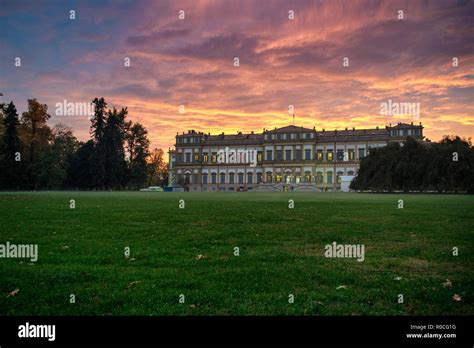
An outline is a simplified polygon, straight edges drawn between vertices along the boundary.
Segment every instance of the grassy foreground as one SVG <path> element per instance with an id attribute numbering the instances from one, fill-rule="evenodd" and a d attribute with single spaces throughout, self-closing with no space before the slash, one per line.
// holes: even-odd
<path id="1" fill-rule="evenodd" d="M 224 193 L 54 192 L 26 193 L 0 193 L 0 243 L 38 244 L 39 258 L 35 264 L 29 260 L 0 258 L 0 315 L 295 315 L 407 315 L 474 314 L 474 196 L 436 195 L 383 195 L 328 193 Z M 344 244 L 365 244 L 365 260 L 324 257 L 324 246 L 333 242 Z M 185 209 L 178 209 L 179 199 L 185 199 Z M 452 256 L 452 247 L 459 247 L 459 256 Z M 398 199 L 404 200 L 404 209 L 397 209 Z M 130 257 L 124 257 L 124 247 L 130 247 Z M 288 199 L 295 201 L 294 209 L 288 209 Z M 69 303 L 71 293 L 76 295 L 76 304 Z M 404 295 L 404 304 L 397 303 L 399 293 Z M 70 198 L 75 200 L 76 208 L 70 210 Z M 185 303 L 179 303 L 179 294 L 185 294 Z M 240 256 L 234 256 L 234 247 L 239 247 Z M 294 303 L 289 303 L 289 294 L 294 294 Z"/>

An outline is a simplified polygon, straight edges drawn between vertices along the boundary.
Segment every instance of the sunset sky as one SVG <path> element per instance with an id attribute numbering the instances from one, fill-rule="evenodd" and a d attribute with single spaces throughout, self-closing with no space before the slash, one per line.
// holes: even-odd
<path id="1" fill-rule="evenodd" d="M 288 105 L 295 105 L 296 125 L 329 129 L 372 127 L 414 121 L 412 116 L 382 116 L 379 106 L 386 101 L 420 103 L 420 121 L 425 127 L 425 136 L 436 141 L 447 133 L 474 138 L 474 3 L 467 1 L 341 1 L 335 0 L 313 1 L 176 0 L 168 1 L 46 1 L 0 0 L 0 89 L 2 102 L 13 100 L 20 112 L 25 111 L 27 99 L 33 97 L 49 106 L 51 125 L 61 122 L 71 126 L 79 140 L 88 139 L 90 122 L 87 117 L 55 116 L 55 104 L 65 99 L 69 102 L 89 102 L 95 97 L 105 97 L 110 106 L 128 106 L 130 120 L 141 122 L 149 131 L 152 146 L 166 149 L 173 144 L 176 133 L 192 129 L 214 133 L 249 132 L 292 124 L 292 117 L 288 112 Z M 124 57 L 130 57 L 131 67 L 124 67 Z M 15 67 L 15 57 L 21 57 L 21 67 Z M 343 67 L 343 57 L 349 58 L 349 67 Z M 459 67 L 453 67 L 453 57 L 459 58 Z M 234 57 L 239 57 L 240 67 L 234 67 Z M 179 114 L 179 105 L 185 105 L 185 114 Z M 70 9 L 75 11 L 76 19 L 70 20 Z M 184 11 L 185 19 L 178 19 L 180 9 Z M 290 10 L 294 11 L 295 19 L 287 18 Z M 399 10 L 403 11 L 404 20 L 398 20 Z"/>

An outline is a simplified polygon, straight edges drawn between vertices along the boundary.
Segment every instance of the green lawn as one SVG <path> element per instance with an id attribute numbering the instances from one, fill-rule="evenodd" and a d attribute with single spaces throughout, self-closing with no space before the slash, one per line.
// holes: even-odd
<path id="1" fill-rule="evenodd" d="M 38 243 L 39 259 L 35 264 L 25 259 L 0 259 L 0 314 L 17 315 L 279 315 L 413 315 L 474 314 L 474 196 L 452 195 L 394 195 L 319 193 L 143 193 L 136 192 L 102 193 L 75 192 L 0 193 L 0 243 Z M 333 242 L 344 244 L 365 244 L 365 261 L 324 257 L 324 246 Z M 295 199 L 295 209 L 288 209 L 288 199 Z M 76 294 L 76 304 L 69 304 L 69 294 Z M 178 201 L 185 198 L 185 209 L 178 209 Z M 75 199 L 76 209 L 69 209 L 69 199 Z M 398 199 L 404 199 L 404 209 L 397 209 Z M 459 247 L 459 256 L 451 255 L 454 246 Z M 130 247 L 130 258 L 124 256 L 124 247 Z M 404 304 L 397 303 L 399 293 L 404 295 Z M 179 294 L 185 294 L 185 304 L 179 303 Z M 240 247 L 240 256 L 234 256 L 234 247 Z M 294 304 L 288 302 L 289 293 L 295 296 Z M 14 297 L 8 294 L 16 289 L 20 290 Z M 453 300 L 455 293 L 461 297 L 461 301 Z M 449 279 L 453 287 L 442 285 Z"/>

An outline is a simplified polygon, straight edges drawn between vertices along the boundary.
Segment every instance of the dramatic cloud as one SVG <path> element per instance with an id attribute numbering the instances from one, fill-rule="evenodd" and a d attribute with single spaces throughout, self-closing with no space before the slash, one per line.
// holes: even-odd
<path id="1" fill-rule="evenodd" d="M 54 112 L 54 104 L 65 99 L 83 102 L 103 95 L 111 106 L 127 106 L 131 120 L 142 122 L 148 129 L 153 146 L 167 148 L 173 144 L 176 133 L 193 129 L 208 132 L 256 131 L 291 124 L 293 116 L 288 113 L 288 105 L 295 105 L 297 125 L 318 128 L 372 127 L 401 122 L 423 122 L 427 137 L 437 140 L 447 133 L 473 137 L 474 109 L 474 4 L 470 1 L 352 1 L 338 0 L 302 1 L 207 0 L 185 1 L 45 1 L 3 0 L 0 25 L 5 35 L 2 39 L 0 81 L 4 100 L 13 100 L 21 112 L 25 109 L 27 98 L 36 97 Z M 420 103 L 421 113 L 419 120 L 409 116 L 392 117 L 380 115 L 380 104 L 389 100 Z M 70 124 L 78 136 L 85 140 L 89 135 L 89 121 L 85 118 L 52 117 L 51 121 Z M 21 57 L 22 67 L 14 67 L 14 57 Z M 76 10 L 76 20 L 69 20 L 69 10 Z M 179 105 L 185 105 L 186 114 L 179 114 Z M 132 66 L 124 67 L 124 58 L 129 58 Z M 289 10 L 294 11 L 295 19 L 288 19 Z M 185 11 L 185 19 L 177 18 L 181 10 Z M 239 58 L 240 67 L 234 67 L 234 58 Z M 343 58 L 348 58 L 349 66 L 343 67 Z M 455 56 L 459 62 L 459 67 L 452 66 Z"/>

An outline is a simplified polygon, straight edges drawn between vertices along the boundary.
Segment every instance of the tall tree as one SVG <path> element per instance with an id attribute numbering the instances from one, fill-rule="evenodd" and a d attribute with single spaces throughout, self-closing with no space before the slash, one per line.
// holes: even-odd
<path id="1" fill-rule="evenodd" d="M 78 147 L 78 141 L 74 136 L 71 129 L 62 123 L 57 123 L 52 129 L 52 139 L 51 146 L 47 149 L 42 161 L 43 170 L 40 176 L 40 185 L 45 188 L 56 189 L 62 187 L 66 180 L 67 172 L 67 168 L 74 154 Z"/>
<path id="2" fill-rule="evenodd" d="M 150 142 L 147 137 L 148 131 L 139 123 L 133 123 L 128 129 L 126 138 L 127 146 L 127 150 L 129 157 L 129 171 L 130 179 L 129 184 L 134 188 L 142 187 L 147 181 L 148 170 L 147 159 L 149 155 L 149 146 Z"/>
<path id="3" fill-rule="evenodd" d="M 41 104 L 35 99 L 28 99 L 28 111 L 22 113 L 20 139 L 21 137 L 24 146 L 23 151 L 26 156 L 22 156 L 22 161 L 26 162 L 26 171 L 29 187 L 35 190 L 39 188 L 39 179 L 42 169 L 41 163 L 43 154 L 46 152 L 51 136 L 51 129 L 46 125 L 50 117 L 48 113 L 48 106 L 45 104 Z"/>
<path id="4" fill-rule="evenodd" d="M 0 145 L 2 154 L 1 165 L 2 169 L 1 182 L 1 188 L 10 188 L 17 189 L 22 185 L 21 146 L 19 135 L 19 117 L 15 106 L 13 102 L 6 105 L 2 105 L 2 122 L 3 134 Z"/>
<path id="5" fill-rule="evenodd" d="M 85 143 L 80 143 L 78 149 L 71 157 L 68 162 L 67 169 L 67 177 L 65 183 L 65 187 L 84 189 L 92 189 L 97 187 L 97 185 L 92 174 L 92 168 L 94 156 L 95 145 L 93 140 L 90 140 Z"/>
<path id="6" fill-rule="evenodd" d="M 106 110 L 107 104 L 103 98 L 95 98 L 92 102 L 94 105 L 94 115 L 91 120 L 91 128 L 90 132 L 93 138 L 94 146 L 95 148 L 91 168 L 93 177 L 97 187 L 101 189 L 105 188 L 106 174 L 106 160 L 107 152 L 105 139 L 106 123 Z"/>
<path id="7" fill-rule="evenodd" d="M 164 159 L 164 153 L 162 149 L 155 148 L 151 153 L 149 157 L 149 162 L 148 166 L 149 170 L 148 179 L 148 186 L 157 185 L 162 186 L 166 186 L 168 182 L 168 168 L 167 164 Z"/>
<path id="8" fill-rule="evenodd" d="M 125 158 L 124 143 L 127 129 L 129 125 L 125 120 L 127 113 L 128 113 L 127 108 L 122 108 L 120 112 L 114 107 L 113 110 L 109 110 L 107 114 L 106 124 L 104 133 L 104 137 L 106 152 L 106 163 L 105 167 L 106 171 L 105 184 L 108 189 L 119 189 L 124 187 L 127 183 L 127 168 Z"/>

